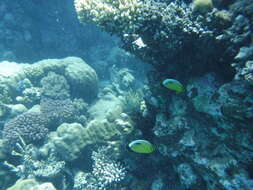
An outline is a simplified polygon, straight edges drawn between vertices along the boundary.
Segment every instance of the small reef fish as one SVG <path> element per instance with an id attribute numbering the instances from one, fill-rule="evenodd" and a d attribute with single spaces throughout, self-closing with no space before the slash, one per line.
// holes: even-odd
<path id="1" fill-rule="evenodd" d="M 185 89 L 184 88 L 182 84 L 178 81 L 174 79 L 165 79 L 162 83 L 162 85 L 168 89 L 175 91 L 176 91 L 177 94 L 184 92 Z"/>
<path id="2" fill-rule="evenodd" d="M 135 140 L 133 141 L 128 145 L 130 149 L 131 150 L 136 153 L 148 154 L 154 152 L 155 150 L 155 146 L 148 141 L 146 140 Z"/>

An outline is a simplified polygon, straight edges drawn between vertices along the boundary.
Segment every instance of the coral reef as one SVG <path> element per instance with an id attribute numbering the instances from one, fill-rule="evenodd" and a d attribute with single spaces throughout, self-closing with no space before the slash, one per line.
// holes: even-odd
<path id="1" fill-rule="evenodd" d="M 253 81 L 252 26 L 253 17 L 252 0 L 235 0 L 231 1 L 217 0 L 95 0 L 75 0 L 75 6 L 79 20 L 83 23 L 92 21 L 111 34 L 116 34 L 121 40 L 122 49 L 115 46 L 116 41 L 99 45 L 95 42 L 88 51 L 74 47 L 70 52 L 88 57 L 88 63 L 95 66 L 99 73 L 100 81 L 94 69 L 79 57 L 69 57 L 62 59 L 49 59 L 30 64 L 20 64 L 13 62 L 0 62 L 0 103 L 0 160 L 5 164 L 0 166 L 0 190 L 25 188 L 37 189 L 110 190 L 142 189 L 163 190 L 185 190 L 189 189 L 200 190 L 248 190 L 253 188 L 252 169 L 253 151 L 252 147 L 253 139 L 252 129 L 253 113 Z M 25 40 L 29 45 L 35 39 L 34 32 L 30 30 L 34 21 L 28 26 L 21 25 L 15 30 L 16 23 L 20 22 L 21 9 L 27 1 L 17 2 L 8 13 L 7 0 L 2 0 L 0 4 L 0 38 L 3 42 L 0 46 L 0 61 L 4 59 L 14 60 L 19 59 L 23 51 L 19 53 L 19 41 Z M 47 55 L 50 48 L 60 49 L 62 43 L 57 42 L 69 29 L 64 27 L 68 21 L 56 16 L 62 13 L 62 2 L 55 0 L 54 10 L 61 11 L 52 13 L 52 18 L 58 18 L 57 26 L 62 27 L 62 32 L 55 39 L 47 33 L 47 29 L 42 30 L 40 44 L 51 44 L 47 51 L 38 50 L 38 57 Z M 146 139 L 156 146 L 154 153 L 143 156 L 130 151 L 126 147 L 131 141 L 138 139 Z M 167 78 L 175 78 L 185 87 L 185 91 L 179 94 L 162 87 L 161 82 Z M 147 73 L 147 82 L 143 76 L 142 67 L 137 68 L 138 61 L 133 60 L 134 55 L 152 65 L 151 71 Z M 34 11 L 35 5 L 32 1 L 24 10 Z M 52 52 L 51 57 L 59 57 L 60 54 Z M 28 53 L 36 46 L 31 45 L 27 50 Z M 75 38 L 70 34 L 64 41 Z M 73 47 L 76 41 L 71 41 L 69 47 Z M 39 14 L 44 15 L 44 11 L 38 10 Z M 82 32 L 78 38 L 88 33 Z M 50 2 L 47 8 L 52 11 Z M 83 47 L 82 40 L 78 47 Z M 74 26 L 71 34 L 75 32 Z M 29 58 L 34 59 L 35 54 Z"/>
<path id="2" fill-rule="evenodd" d="M 40 108 L 42 115 L 48 119 L 51 125 L 51 126 L 55 128 L 58 125 L 64 122 L 70 122 L 75 118 L 73 118 L 76 112 L 73 102 L 70 99 L 58 100 L 46 98 L 42 98 L 40 102 Z"/>
<path id="3" fill-rule="evenodd" d="M 123 181 L 127 174 L 126 169 L 118 162 L 114 160 L 108 155 L 108 151 L 106 147 L 101 147 L 97 152 L 93 151 L 92 156 L 94 163 L 92 167 L 92 172 L 86 174 L 82 173 L 78 173 L 75 178 L 74 190 L 80 190 L 85 189 L 89 190 L 98 189 L 96 190 L 110 189 L 114 190 L 119 189 L 120 185 L 119 185 L 121 181 Z"/>
<path id="4" fill-rule="evenodd" d="M 190 188 L 192 186 L 197 183 L 197 177 L 194 173 L 190 165 L 186 163 L 183 163 L 179 165 L 177 169 L 178 171 L 178 175 L 179 173 L 181 183 L 187 187 L 185 188 Z"/>
<path id="5" fill-rule="evenodd" d="M 156 113 L 155 124 L 153 131 L 156 139 L 159 143 L 158 148 L 161 154 L 172 159 L 177 168 L 176 172 L 180 175 L 180 183 L 186 188 L 203 189 L 201 188 L 212 189 L 216 187 L 228 189 L 245 189 L 251 186 L 252 181 L 247 174 L 252 172 L 247 169 L 253 157 L 252 150 L 245 147 L 250 146 L 252 113 L 252 92 L 252 86 L 245 81 L 233 81 L 225 84 L 217 75 L 210 73 L 196 79 L 192 80 L 187 87 L 189 100 L 182 97 L 169 96 L 170 100 L 168 112 L 164 113 L 160 112 Z M 237 173 L 243 174 L 243 182 L 239 182 Z M 241 183 L 246 183 L 240 188 L 237 185 Z M 212 175 L 218 176 L 218 180 Z M 204 183 L 207 183 L 205 188 Z M 188 162 L 182 162 L 183 160 Z"/>
<path id="6" fill-rule="evenodd" d="M 34 179 L 27 179 L 23 180 L 18 180 L 13 186 L 8 188 L 7 190 L 30 190 L 34 189 L 39 190 L 56 190 L 56 188 L 52 185 L 54 184 L 48 183 L 43 183 L 41 184 Z"/>
<path id="7" fill-rule="evenodd" d="M 4 165 L 7 167 L 18 176 L 21 177 L 13 186 L 7 189 L 34 189 L 34 188 L 43 190 L 46 189 L 50 189 L 55 190 L 54 184 L 47 182 L 49 183 L 43 183 L 40 181 L 52 181 L 52 179 L 64 180 L 65 176 L 64 177 L 63 171 L 65 167 L 65 161 L 58 161 L 56 157 L 51 153 L 45 156 L 42 151 L 38 149 L 38 148 L 31 144 L 26 144 L 22 138 L 20 138 L 20 143 L 16 144 L 17 151 L 12 151 L 12 155 L 19 159 L 19 165 L 14 165 L 5 160 Z M 65 186 L 65 182 L 62 182 L 63 186 Z"/>
<path id="8" fill-rule="evenodd" d="M 193 10 L 197 12 L 204 13 L 210 12 L 213 8 L 213 5 L 212 0 L 194 0 L 193 3 Z"/>
<path id="9" fill-rule="evenodd" d="M 131 0 L 117 1 L 117 2 L 109 0 L 103 1 L 87 1 L 80 0 L 75 1 L 75 7 L 78 13 L 78 16 L 80 20 L 85 22 L 88 19 L 93 21 L 101 25 L 107 29 L 109 31 L 114 31 L 116 32 L 121 31 L 125 33 L 128 32 L 128 28 L 124 28 L 124 26 L 120 24 L 118 29 L 116 25 L 112 24 L 111 18 L 112 20 L 113 18 L 116 22 L 121 23 L 128 21 L 130 21 L 130 26 L 131 24 L 134 28 L 134 25 L 138 19 L 138 14 L 141 14 L 140 8 L 142 7 L 142 1 L 138 0 Z M 133 27 L 132 32 L 134 29 Z M 108 26 L 108 28 L 105 27 Z"/>
<path id="10" fill-rule="evenodd" d="M 170 74 L 176 73 L 185 75 L 194 73 L 196 70 L 201 71 L 209 68 L 210 64 L 216 64 L 218 55 L 223 53 L 224 49 L 219 40 L 214 39 L 221 34 L 225 27 L 221 27 L 218 31 L 216 27 L 217 22 L 221 22 L 222 18 L 214 15 L 217 10 L 212 11 L 204 17 L 200 15 L 194 15 L 193 11 L 189 4 L 183 2 L 178 0 L 174 1 L 156 1 L 152 0 L 148 1 L 120 1 L 116 3 L 113 1 L 90 1 L 76 0 L 75 4 L 78 15 L 81 22 L 93 21 L 107 31 L 118 35 L 122 40 L 124 49 L 134 54 L 157 67 L 160 66 L 159 70 L 165 69 Z M 186 72 L 181 72 L 181 66 L 190 69 Z M 200 47 L 205 47 L 205 51 Z M 187 56 L 187 60 L 182 58 Z"/>
<path id="11" fill-rule="evenodd" d="M 170 172 L 175 172 L 179 177 L 171 175 L 169 181 L 173 181 L 173 185 L 165 184 L 172 189 L 252 189 L 252 170 L 251 166 L 253 155 L 251 146 L 252 128 L 252 54 L 252 1 L 238 0 L 228 2 L 222 1 L 196 0 L 192 2 L 176 0 L 170 1 L 130 1 L 93 1 L 75 0 L 75 6 L 79 20 L 83 23 L 91 21 L 97 24 L 105 30 L 120 37 L 124 49 L 154 66 L 154 71 L 148 74 L 148 90 L 144 88 L 144 102 L 139 103 L 143 112 L 141 122 L 146 128 L 142 130 L 143 134 L 155 141 L 159 152 L 173 167 Z M 175 95 L 160 87 L 161 80 L 168 77 L 180 79 L 187 89 L 185 94 Z M 114 91 L 121 95 L 122 87 L 118 87 L 104 90 L 108 94 Z M 169 171 L 161 171 L 159 177 L 168 175 Z"/>
<path id="12" fill-rule="evenodd" d="M 100 143 L 112 144 L 115 149 L 114 155 L 116 155 L 121 151 L 117 148 L 124 144 L 127 137 L 133 130 L 133 124 L 130 118 L 125 114 L 118 111 L 120 109 L 114 108 L 107 114 L 103 113 L 103 119 L 101 115 L 96 115 L 95 119 L 90 120 L 85 127 L 78 123 L 64 123 L 59 126 L 56 131 L 49 134 L 49 138 L 47 143 L 42 148 L 44 152 L 48 152 L 52 151 L 59 155 L 61 159 L 68 161 L 72 161 L 78 158 L 86 146 L 88 145 Z M 95 117 L 92 113 L 91 116 Z M 101 104 L 98 105 L 101 106 Z"/>
<path id="13" fill-rule="evenodd" d="M 7 122 L 4 126 L 4 128 L 2 132 L 3 133 L 3 137 L 7 144 L 12 147 L 16 145 L 17 142 L 19 142 L 20 137 L 24 138 L 26 142 L 30 143 L 31 142 L 36 142 L 40 141 L 44 139 L 48 132 L 47 125 L 47 120 L 41 113 L 37 112 L 26 112 L 24 113 L 19 115 Z"/>
<path id="14" fill-rule="evenodd" d="M 48 143 L 44 145 L 45 146 L 41 149 L 45 152 L 47 152 L 50 150 L 57 153 L 60 157 L 61 159 L 69 161 L 74 160 L 80 156 L 82 150 L 88 143 L 87 138 L 87 134 L 84 127 L 80 124 L 76 123 L 66 124 L 68 123 L 64 123 L 59 126 L 55 132 L 50 132 Z"/>
<path id="15" fill-rule="evenodd" d="M 11 99 L 9 94 L 9 90 L 7 86 L 1 83 L 0 86 L 0 98 L 2 103 L 10 103 Z"/>
<path id="16" fill-rule="evenodd" d="M 13 98 L 5 103 L 16 100 L 29 106 L 40 101 L 41 95 L 41 86 L 40 82 L 49 72 L 53 72 L 59 75 L 63 75 L 67 81 L 62 83 L 67 90 L 67 84 L 71 85 L 74 89 L 70 89 L 73 94 L 70 94 L 75 97 L 81 97 L 88 101 L 94 100 L 97 94 L 98 89 L 98 81 L 96 73 L 93 69 L 80 58 L 74 57 L 69 57 L 62 59 L 49 59 L 40 61 L 33 64 L 16 64 L 20 66 L 20 69 L 10 76 L 8 77 L 1 77 L 1 86 L 3 86 L 3 95 L 6 94 L 6 96 L 2 98 L 4 102 L 7 97 L 8 99 Z M 57 91 L 56 85 L 52 81 L 51 85 L 55 86 L 55 88 L 51 90 Z M 29 85 L 25 84 L 27 82 L 30 81 Z M 46 89 L 44 85 L 44 92 Z M 58 90 L 61 88 L 58 86 Z M 86 93 L 86 91 L 89 92 L 91 93 Z M 49 88 L 49 86 L 46 87 Z M 53 95 L 56 96 L 56 94 Z"/>
<path id="17" fill-rule="evenodd" d="M 49 72 L 47 76 L 42 78 L 41 83 L 42 87 L 41 94 L 42 96 L 47 98 L 60 100 L 69 98 L 69 86 L 64 76 L 59 75 L 53 72 Z"/>
<path id="18" fill-rule="evenodd" d="M 218 93 L 219 95 L 218 100 L 219 104 L 221 107 L 221 111 L 223 115 L 229 119 L 238 119 L 246 122 L 248 120 L 252 120 L 253 118 L 253 94 L 248 92 L 252 91 L 253 88 L 249 84 L 244 81 L 235 81 L 224 85 L 220 87 Z"/>
<path id="19" fill-rule="evenodd" d="M 239 80 L 242 79 L 246 80 L 247 81 L 252 85 L 253 85 L 253 52 L 253 44 L 252 42 L 250 46 L 242 47 L 240 49 L 238 53 L 235 57 L 235 62 L 232 64 L 235 68 L 237 72 L 235 76 L 235 78 Z"/>
<path id="20" fill-rule="evenodd" d="M 113 85 L 115 90 L 120 94 L 124 93 L 124 91 L 129 90 L 131 90 L 131 88 L 134 88 L 135 84 L 135 78 L 132 73 L 132 71 L 131 71 L 127 68 L 117 69 L 114 65 L 111 69 L 111 75 L 110 73 L 111 79 L 112 85 Z"/>
<path id="21" fill-rule="evenodd" d="M 35 87 L 29 87 L 31 88 L 26 88 L 22 91 L 22 95 L 16 97 L 16 101 L 25 105 L 28 107 L 30 107 L 37 103 L 39 103 L 39 102 L 41 98 L 41 88 Z"/>
<path id="22" fill-rule="evenodd" d="M 144 95 L 143 94 L 141 90 L 129 90 L 131 91 L 127 91 L 124 95 L 122 100 L 124 112 L 130 115 L 134 116 L 138 115 L 142 112 L 141 109 L 141 103 L 143 100 Z"/>
<path id="23" fill-rule="evenodd" d="M 67 65 L 65 71 L 64 76 L 65 74 L 66 78 L 71 86 L 70 89 L 74 96 L 83 98 L 87 101 L 90 101 L 97 97 L 98 89 L 98 80 L 96 72 L 87 64 L 82 60 L 80 59 L 75 59 L 72 64 Z"/>

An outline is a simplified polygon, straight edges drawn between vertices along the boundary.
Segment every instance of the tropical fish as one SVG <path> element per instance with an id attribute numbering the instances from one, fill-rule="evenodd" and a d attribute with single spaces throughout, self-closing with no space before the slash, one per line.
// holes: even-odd
<path id="1" fill-rule="evenodd" d="M 180 93 L 184 92 L 184 88 L 182 84 L 178 81 L 174 79 L 165 79 L 162 83 L 163 86 L 171 90 L 176 91 L 177 94 Z"/>
<path id="2" fill-rule="evenodd" d="M 133 141 L 128 145 L 131 151 L 132 150 L 133 152 L 145 154 L 151 153 L 155 151 L 155 146 L 148 141 L 146 140 L 135 140 Z"/>

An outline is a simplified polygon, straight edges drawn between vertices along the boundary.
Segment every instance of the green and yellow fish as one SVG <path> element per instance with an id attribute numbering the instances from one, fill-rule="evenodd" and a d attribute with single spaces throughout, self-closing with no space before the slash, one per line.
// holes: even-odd
<path id="1" fill-rule="evenodd" d="M 155 146 L 148 141 L 146 140 L 135 140 L 133 141 L 128 145 L 131 151 L 132 150 L 134 152 L 138 153 L 147 154 L 151 153 L 155 151 Z"/>
<path id="2" fill-rule="evenodd" d="M 184 92 L 185 89 L 184 88 L 182 84 L 178 81 L 174 79 L 165 79 L 162 83 L 162 85 L 168 89 L 175 91 L 177 94 Z"/>

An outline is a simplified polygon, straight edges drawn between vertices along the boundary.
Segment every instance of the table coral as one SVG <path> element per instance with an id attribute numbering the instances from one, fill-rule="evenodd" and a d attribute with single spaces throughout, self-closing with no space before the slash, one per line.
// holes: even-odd
<path id="1" fill-rule="evenodd" d="M 80 0 L 76 0 L 75 3 L 75 7 L 77 11 L 80 21 L 85 22 L 87 21 L 87 19 L 91 20 L 101 25 L 107 29 L 109 31 L 118 31 L 122 30 L 122 32 L 129 32 L 129 29 L 133 31 L 134 31 L 134 25 L 133 28 L 128 28 L 127 25 L 123 25 L 121 24 L 128 21 L 131 26 L 139 20 L 137 19 L 141 19 L 142 18 L 138 15 L 141 15 L 141 9 L 139 9 L 143 6 L 143 2 L 140 0 L 122 0 L 118 1 L 108 0 L 104 1 Z M 121 23 L 118 27 L 112 23 L 112 19 L 113 20 L 118 23 Z"/>
<path id="2" fill-rule="evenodd" d="M 210 60 L 210 56 L 215 59 L 216 55 L 223 52 L 223 47 L 219 45 L 219 41 L 215 40 L 215 36 L 221 33 L 224 28 L 216 29 L 215 10 L 208 13 L 205 17 L 196 15 L 189 4 L 179 0 L 171 1 L 157 1 L 153 0 L 145 1 L 132 0 L 126 1 L 98 1 L 76 0 L 75 3 L 79 20 L 84 23 L 90 21 L 94 22 L 107 31 L 111 33 L 116 34 L 120 37 L 123 43 L 123 48 L 157 67 L 164 67 L 159 69 L 171 72 L 180 72 L 179 67 L 183 65 L 191 69 L 189 73 L 193 74 L 196 68 L 199 70 L 209 68 L 209 62 L 215 63 L 217 60 Z M 188 57 L 188 59 L 178 59 L 178 57 Z"/>

